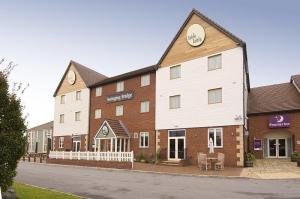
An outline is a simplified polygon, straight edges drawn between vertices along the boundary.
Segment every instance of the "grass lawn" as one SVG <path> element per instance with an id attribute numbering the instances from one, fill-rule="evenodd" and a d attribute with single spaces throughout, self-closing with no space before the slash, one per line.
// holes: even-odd
<path id="1" fill-rule="evenodd" d="M 81 199 L 81 197 L 79 197 L 71 195 L 65 194 L 67 193 L 62 193 L 54 191 L 41 188 L 38 188 L 33 186 L 27 185 L 21 183 L 15 182 L 13 186 L 16 192 L 18 198 L 23 199 Z"/>

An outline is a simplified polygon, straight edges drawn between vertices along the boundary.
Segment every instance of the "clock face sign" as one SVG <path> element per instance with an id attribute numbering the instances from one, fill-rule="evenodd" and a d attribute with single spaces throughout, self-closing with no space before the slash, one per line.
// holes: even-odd
<path id="1" fill-rule="evenodd" d="M 106 136 L 108 135 L 109 131 L 108 127 L 107 126 L 103 126 L 102 131 L 103 135 Z"/>
<path id="2" fill-rule="evenodd" d="M 76 76 L 74 71 L 70 70 L 68 73 L 67 78 L 69 84 L 73 85 L 74 84 L 76 80 Z"/>
<path id="3" fill-rule="evenodd" d="M 201 25 L 197 24 L 194 24 L 190 26 L 187 31 L 187 41 L 191 46 L 195 47 L 200 46 L 203 42 L 205 38 L 205 33 L 204 29 Z"/>

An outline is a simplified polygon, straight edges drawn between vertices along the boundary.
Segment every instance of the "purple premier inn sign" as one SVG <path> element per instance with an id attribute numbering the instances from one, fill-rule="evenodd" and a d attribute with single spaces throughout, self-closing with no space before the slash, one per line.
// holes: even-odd
<path id="1" fill-rule="evenodd" d="M 281 115 L 273 115 L 269 117 L 269 128 L 286 128 L 290 127 L 290 119 L 288 115 L 287 114 L 283 114 Z"/>

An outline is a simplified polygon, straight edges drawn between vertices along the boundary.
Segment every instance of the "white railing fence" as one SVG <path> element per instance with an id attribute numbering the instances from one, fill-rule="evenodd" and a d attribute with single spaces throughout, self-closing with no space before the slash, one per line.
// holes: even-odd
<path id="1" fill-rule="evenodd" d="M 79 160 L 85 160 L 104 161 L 114 161 L 125 162 L 129 162 L 133 163 L 133 151 L 129 152 L 92 152 L 86 151 L 86 152 L 58 151 L 50 151 L 49 156 L 49 158 L 54 159 L 60 159 Z"/>

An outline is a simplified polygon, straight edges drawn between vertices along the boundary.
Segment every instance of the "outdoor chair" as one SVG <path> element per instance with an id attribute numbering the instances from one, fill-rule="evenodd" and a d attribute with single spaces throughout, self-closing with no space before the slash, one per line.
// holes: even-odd
<path id="1" fill-rule="evenodd" d="M 198 165 L 200 169 L 201 170 L 205 169 L 206 170 L 211 168 L 211 163 L 207 161 L 207 154 L 202 153 L 198 153 Z"/>
<path id="2" fill-rule="evenodd" d="M 224 165 L 225 155 L 222 153 L 218 153 L 217 158 L 217 162 L 215 164 L 215 170 L 224 170 Z"/>

